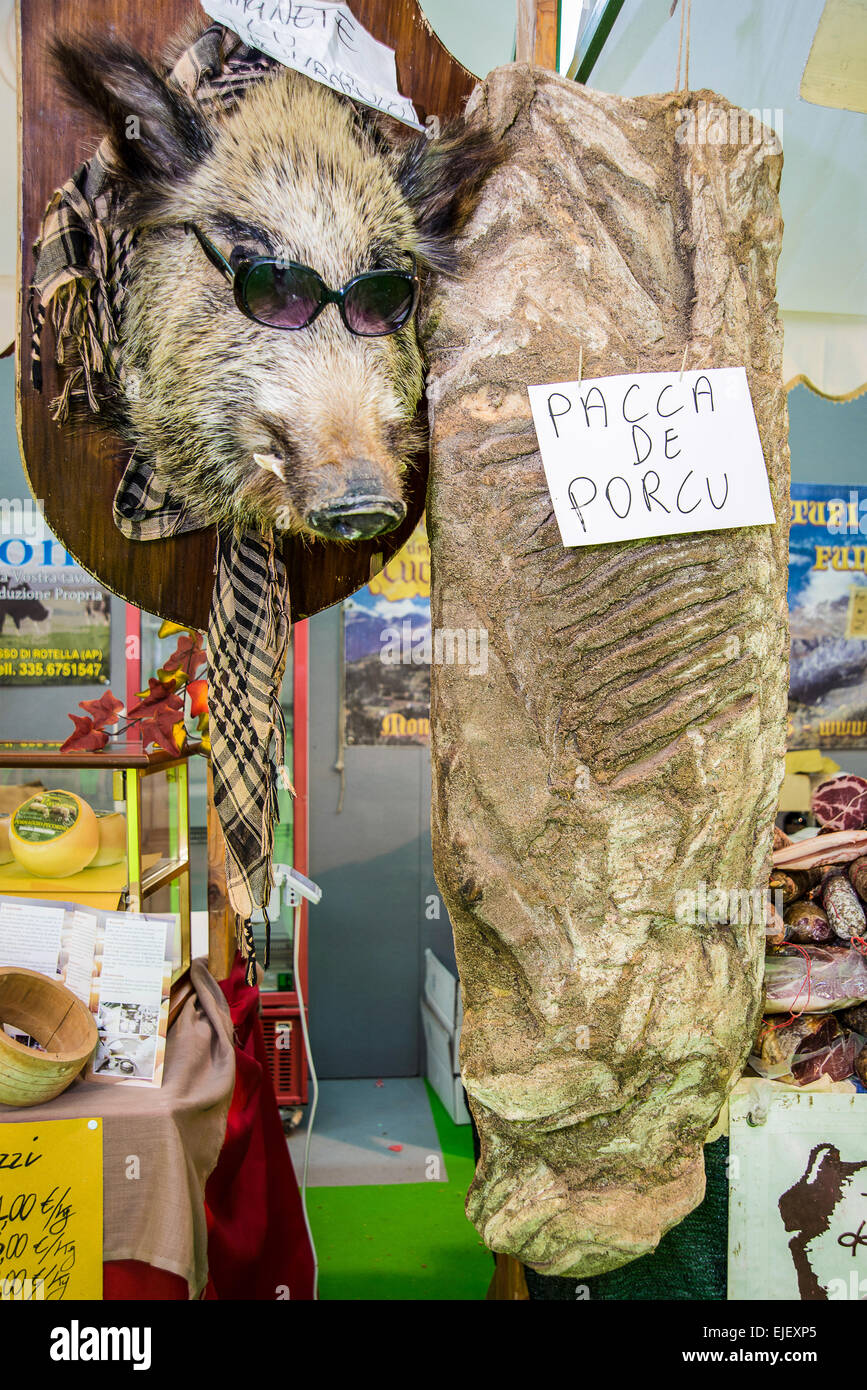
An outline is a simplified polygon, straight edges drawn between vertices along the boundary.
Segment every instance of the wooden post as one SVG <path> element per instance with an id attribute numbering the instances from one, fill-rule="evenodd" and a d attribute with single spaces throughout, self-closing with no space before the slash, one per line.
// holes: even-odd
<path id="1" fill-rule="evenodd" d="M 557 63 L 559 16 L 559 0 L 517 0 L 516 61 L 529 63 L 556 71 Z"/>
<path id="2" fill-rule="evenodd" d="M 208 967 L 211 973 L 218 981 L 226 978 L 230 973 L 235 953 L 235 934 L 233 916 L 228 903 L 225 870 L 225 842 L 214 804 L 212 767 L 209 760 L 207 771 L 207 836 L 208 888 L 207 892 L 209 927 Z"/>
<path id="3" fill-rule="evenodd" d="M 486 1301 L 529 1301 L 529 1295 L 524 1268 L 520 1261 L 513 1256 L 497 1252 L 495 1256 L 495 1272 L 486 1295 Z"/>

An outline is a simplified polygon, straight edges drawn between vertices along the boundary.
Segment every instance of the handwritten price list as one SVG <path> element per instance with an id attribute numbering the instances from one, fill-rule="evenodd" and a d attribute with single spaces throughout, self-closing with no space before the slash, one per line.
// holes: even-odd
<path id="1" fill-rule="evenodd" d="M 78 1119 L 40 1123 L 0 1123 L 0 1300 L 39 1300 L 100 1299 L 102 1292 L 102 1121 L 97 1119 Z"/>

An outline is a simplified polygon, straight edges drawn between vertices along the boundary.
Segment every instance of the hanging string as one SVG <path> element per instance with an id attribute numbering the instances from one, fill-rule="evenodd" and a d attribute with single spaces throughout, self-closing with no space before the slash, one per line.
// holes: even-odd
<path id="1" fill-rule="evenodd" d="M 684 90 L 689 91 L 690 22 L 691 18 L 691 0 L 680 0 L 681 9 L 676 77 L 674 91 L 681 91 L 681 66 L 683 60 L 684 66 Z M 673 0 L 670 11 L 670 18 L 674 15 L 679 0 Z M 685 54 L 684 50 L 684 32 L 686 37 Z"/>
<path id="2" fill-rule="evenodd" d="M 686 16 L 686 33 L 684 63 L 684 87 L 687 92 L 689 91 L 689 70 L 690 46 L 691 0 L 685 0 Z"/>
<path id="3" fill-rule="evenodd" d="M 806 971 L 804 980 L 794 997 L 791 1004 L 789 1017 L 779 1023 L 770 1025 L 769 1031 L 775 1031 L 787 1027 L 809 1010 L 812 984 L 811 977 L 811 959 L 807 951 L 801 946 L 791 941 L 785 944 L 792 947 L 803 956 L 806 963 Z M 796 1013 L 794 1007 L 805 988 L 807 992 L 806 999 L 800 1012 Z"/>
<path id="4" fill-rule="evenodd" d="M 680 91 L 680 85 L 681 69 L 684 27 L 684 4 L 681 4 L 680 25 L 678 49 L 676 77 L 674 87 L 674 91 Z M 678 0 L 673 0 L 672 6 L 670 12 L 670 17 L 673 15 L 677 6 Z"/>

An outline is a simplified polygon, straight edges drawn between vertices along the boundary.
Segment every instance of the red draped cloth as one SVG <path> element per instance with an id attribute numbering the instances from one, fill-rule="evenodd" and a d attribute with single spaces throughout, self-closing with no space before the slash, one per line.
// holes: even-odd
<path id="1" fill-rule="evenodd" d="M 209 1275 L 205 1298 L 227 1300 L 311 1300 L 313 1287 L 313 1257 L 303 1217 L 300 1193 L 286 1142 L 268 1069 L 259 1014 L 259 989 L 245 984 L 243 961 L 238 954 L 229 978 L 221 983 L 235 1026 L 236 1078 L 222 1151 L 206 1186 Z M 105 1263 L 103 1300 L 185 1300 L 190 1297 L 185 1279 L 134 1260 Z"/>

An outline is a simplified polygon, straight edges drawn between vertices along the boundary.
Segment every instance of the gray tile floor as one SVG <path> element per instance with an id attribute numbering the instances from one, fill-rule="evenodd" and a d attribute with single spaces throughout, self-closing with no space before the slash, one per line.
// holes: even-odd
<path id="1" fill-rule="evenodd" d="M 331 1080 L 321 1082 L 318 1107 L 311 1142 L 308 1182 L 309 1187 L 420 1183 L 433 1180 L 448 1181 L 447 1173 L 423 1079 L 419 1078 L 383 1079 L 379 1084 L 373 1079 Z M 307 1122 L 288 1138 L 290 1152 L 299 1182 L 302 1175 Z"/>

